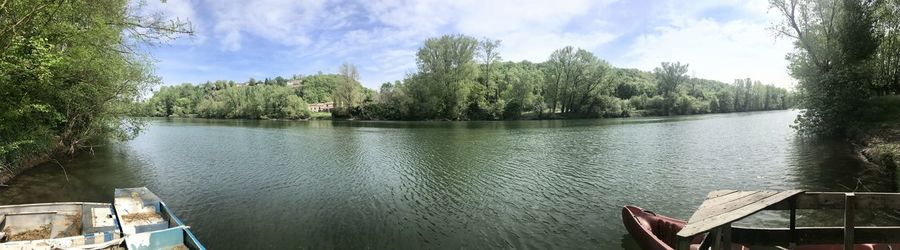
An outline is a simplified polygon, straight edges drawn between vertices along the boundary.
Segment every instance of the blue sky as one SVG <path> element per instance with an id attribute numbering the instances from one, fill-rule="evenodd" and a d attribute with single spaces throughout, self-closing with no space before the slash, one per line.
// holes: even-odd
<path id="1" fill-rule="evenodd" d="M 790 41 L 776 37 L 768 29 L 777 16 L 769 12 L 766 0 L 699 0 L 695 1 L 641 0 L 550 0 L 546 1 L 476 0 L 445 1 L 441 0 L 375 0 L 369 1 L 287 0 L 234 1 L 230 0 L 149 0 L 144 10 L 191 22 L 198 33 L 193 37 L 180 39 L 149 49 L 156 62 L 156 72 L 166 84 L 199 83 L 208 80 L 233 80 L 241 82 L 254 78 L 336 72 L 342 61 L 358 65 L 363 85 L 374 88 L 386 81 L 398 80 L 415 70 L 415 52 L 426 38 L 456 33 L 502 40 L 500 51 L 503 60 L 545 61 L 553 50 L 569 45 L 586 49 L 616 66 L 650 70 L 663 61 L 680 61 L 690 64 L 690 75 L 729 82 L 736 78 L 751 78 L 785 87 L 791 87 L 794 81 L 787 75 L 785 55 L 791 48 Z"/>

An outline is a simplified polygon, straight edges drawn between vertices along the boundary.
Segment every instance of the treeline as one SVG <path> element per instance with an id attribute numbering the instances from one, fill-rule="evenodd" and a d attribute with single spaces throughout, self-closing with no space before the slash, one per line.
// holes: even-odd
<path id="1" fill-rule="evenodd" d="M 866 104 L 871 97 L 900 94 L 900 33 L 900 0 L 770 0 L 770 7 L 781 15 L 783 19 L 775 27 L 780 36 L 794 40 L 794 51 L 788 55 L 791 75 L 798 80 L 798 106 L 804 110 L 796 123 L 802 133 L 812 135 L 846 135 L 849 128 L 856 126 L 867 109 Z"/>
<path id="2" fill-rule="evenodd" d="M 308 117 L 309 113 L 304 105 L 296 105 L 298 99 L 286 100 L 292 95 L 309 103 L 334 102 L 336 107 L 332 112 L 333 117 L 380 120 L 476 120 L 616 117 L 718 113 L 786 109 L 793 106 L 793 95 L 787 90 L 748 79 L 740 79 L 731 84 L 686 76 L 688 65 L 679 63 L 663 63 L 652 72 L 614 67 L 585 50 L 567 46 L 553 52 L 547 61 L 539 63 L 502 61 L 498 51 L 500 41 L 478 39 L 462 35 L 446 35 L 427 40 L 417 54 L 418 70 L 402 80 L 382 84 L 377 92 L 360 86 L 355 65 L 343 64 L 337 74 L 318 74 L 311 76 L 278 77 L 261 81 L 251 79 L 244 83 L 220 81 L 202 84 L 163 87 L 144 103 L 141 114 L 153 116 L 194 116 L 216 118 L 238 118 L 261 119 L 272 118 L 299 119 Z"/>
<path id="3" fill-rule="evenodd" d="M 55 153 L 73 153 L 104 141 L 109 138 L 126 139 L 140 131 L 140 124 L 125 116 L 132 103 L 151 86 L 160 82 L 152 73 L 152 63 L 141 50 L 149 43 L 164 41 L 192 32 L 190 24 L 169 21 L 157 13 L 146 13 L 141 7 L 122 0 L 97 0 L 47 1 L 9 0 L 0 4 L 0 182 L 24 168 L 39 163 Z"/>
<path id="4" fill-rule="evenodd" d="M 299 119 L 308 118 L 310 114 L 307 104 L 289 87 L 278 85 L 237 86 L 232 82 L 216 81 L 218 82 L 199 85 L 186 84 L 175 86 L 163 87 L 148 101 L 141 108 L 140 114 L 165 117 L 170 116 L 178 117 L 197 116 L 207 118 L 274 119 Z"/>
<path id="5" fill-rule="evenodd" d="M 289 78 L 278 77 L 262 80 L 250 79 L 246 82 L 239 84 L 233 81 L 216 81 L 195 85 L 187 83 L 173 86 L 163 86 L 153 94 L 151 98 L 137 105 L 134 115 L 166 117 L 238 118 L 243 119 L 303 119 L 311 117 L 307 103 L 333 102 L 337 100 L 346 100 L 346 96 L 337 96 L 337 90 L 353 93 L 361 93 L 357 104 L 371 99 L 372 91 L 364 89 L 356 80 L 348 81 L 343 75 L 319 73 L 311 76 L 296 75 Z"/>
<path id="6" fill-rule="evenodd" d="M 447 35 L 427 40 L 417 54 L 418 70 L 401 81 L 382 84 L 373 102 L 354 107 L 347 115 L 365 119 L 411 120 L 441 119 L 445 120 L 598 117 L 620 117 L 650 115 L 670 115 L 716 113 L 784 109 L 792 106 L 792 95 L 787 90 L 747 79 L 737 80 L 732 84 L 686 76 L 688 65 L 679 63 L 664 63 L 652 72 L 615 68 L 586 50 L 568 47 L 554 51 L 546 62 L 503 62 L 497 51 L 500 41 L 480 40 L 465 35 Z"/>

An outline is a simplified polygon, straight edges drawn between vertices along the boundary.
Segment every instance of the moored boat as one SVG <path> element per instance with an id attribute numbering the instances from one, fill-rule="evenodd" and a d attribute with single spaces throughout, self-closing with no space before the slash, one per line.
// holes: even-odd
<path id="1" fill-rule="evenodd" d="M 0 249 L 42 249 L 87 247 L 92 248 L 103 248 L 102 246 L 121 244 L 121 237 L 118 224 L 115 219 L 113 209 L 110 203 L 62 202 L 58 203 L 28 204 L 0 206 Z"/>
<path id="2" fill-rule="evenodd" d="M 686 225 L 685 221 L 659 215 L 653 212 L 639 207 L 627 205 L 623 207 L 622 212 L 623 223 L 626 229 L 642 249 L 649 250 L 672 250 L 677 243 L 678 239 L 677 233 Z M 691 249 L 699 249 L 703 236 L 696 236 L 691 242 Z M 745 247 L 737 244 L 733 244 L 731 249 L 745 249 Z"/>
<path id="3" fill-rule="evenodd" d="M 643 249 L 684 250 L 705 249 L 745 249 L 761 247 L 767 249 L 833 250 L 841 249 L 850 250 L 877 250 L 900 249 L 900 226 L 856 226 L 855 219 L 856 210 L 877 209 L 900 209 L 900 193 L 854 193 L 808 192 L 800 190 L 772 191 L 751 191 L 717 190 L 709 193 L 706 199 L 694 213 L 688 221 L 684 221 L 664 216 L 633 206 L 625 206 L 622 211 L 624 225 L 630 234 Z M 803 209 L 844 209 L 843 227 L 797 227 L 796 222 L 796 211 Z M 787 228 L 761 228 L 732 226 L 732 223 L 763 210 L 780 210 L 789 212 Z"/>
<path id="4" fill-rule="evenodd" d="M 0 250 L 69 249 L 205 249 L 186 225 L 154 194 L 145 188 L 134 188 L 116 189 L 114 204 L 104 203 L 70 202 L 0 206 Z"/>
<path id="5" fill-rule="evenodd" d="M 177 218 L 170 208 L 148 189 L 144 187 L 138 188 L 124 188 L 115 190 L 114 207 L 124 235 L 127 249 L 199 249 L 205 249 L 185 224 Z"/>

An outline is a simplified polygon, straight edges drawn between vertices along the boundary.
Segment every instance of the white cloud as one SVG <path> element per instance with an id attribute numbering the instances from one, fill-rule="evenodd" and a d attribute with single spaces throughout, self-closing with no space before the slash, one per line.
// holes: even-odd
<path id="1" fill-rule="evenodd" d="M 738 78 L 749 78 L 784 87 L 790 87 L 794 81 L 787 73 L 785 54 L 791 50 L 792 46 L 789 41 L 775 38 L 767 28 L 774 17 L 767 15 L 765 6 L 748 3 L 731 5 L 743 8 L 752 17 L 739 20 L 722 21 L 686 15 L 670 15 L 668 24 L 658 26 L 650 33 L 639 36 L 631 45 L 629 51 L 623 58 L 625 65 L 620 66 L 634 67 L 646 70 L 652 69 L 664 61 L 679 61 L 690 64 L 690 71 L 698 77 L 717 80 L 729 83 Z M 680 13 L 695 13 L 701 10 L 693 10 Z"/>
<path id="2" fill-rule="evenodd" d="M 286 71 L 296 67 L 296 73 L 323 71 L 333 72 L 341 62 L 357 63 L 360 67 L 365 86 L 374 87 L 381 82 L 400 79 L 415 68 L 415 52 L 426 38 L 455 33 L 502 40 L 500 52 L 504 60 L 520 60 L 543 61 L 556 49 L 570 45 L 596 52 L 601 51 L 611 53 L 598 57 L 611 59 L 616 66 L 635 67 L 647 70 L 657 66 L 662 61 L 680 61 L 689 63 L 696 76 L 730 82 L 735 78 L 748 77 L 785 86 L 791 81 L 786 73 L 784 55 L 791 48 L 788 41 L 774 39 L 765 29 L 771 20 L 766 2 L 761 0 L 699 0 L 686 4 L 678 0 L 662 0 L 652 3 L 617 2 L 613 0 L 524 0 L 518 1 L 496 0 L 378 0 L 355 2 L 332 0 L 263 0 L 255 1 L 169 0 L 159 8 L 170 15 L 192 20 L 199 29 L 200 37 L 209 37 L 222 50 L 239 53 L 246 45 L 261 46 L 258 41 L 283 46 L 267 53 L 274 53 L 283 58 L 278 68 Z M 713 9 L 723 7 L 740 9 L 743 15 L 737 20 L 723 21 L 703 16 Z M 615 8 L 637 8 L 642 17 L 623 20 Z"/>
<path id="3" fill-rule="evenodd" d="M 368 19 L 385 26 L 383 29 L 359 33 L 364 39 L 351 39 L 359 37 L 351 36 L 342 41 L 358 41 L 354 47 L 401 45 L 401 50 L 392 51 L 391 60 L 375 60 L 381 65 L 367 69 L 381 69 L 388 68 L 392 70 L 370 72 L 388 76 L 373 77 L 377 79 L 401 79 L 406 72 L 415 68 L 415 51 L 425 39 L 447 33 L 460 33 L 480 38 L 484 37 L 502 40 L 500 51 L 502 57 L 506 60 L 521 60 L 544 61 L 553 50 L 570 45 L 591 49 L 607 43 L 617 37 L 613 33 L 602 31 L 602 22 L 582 24 L 572 22 L 579 18 L 590 15 L 592 11 L 614 1 L 574 0 L 546 1 L 530 0 L 526 1 L 480 0 L 440 1 L 429 0 L 421 1 L 379 0 L 364 5 L 369 15 Z M 581 27 L 587 32 L 571 31 L 571 25 L 589 25 L 593 27 Z M 385 53 L 378 53 L 377 58 L 386 58 Z M 348 44 L 330 44 L 347 48 Z"/>
<path id="4" fill-rule="evenodd" d="M 307 31 L 323 27 L 338 27 L 347 23 L 342 19 L 351 14 L 352 10 L 344 8 L 325 9 L 329 6 L 323 1 L 264 0 L 263 0 L 259 1 L 216 1 L 206 2 L 206 6 L 210 8 L 214 19 L 213 32 L 221 41 L 222 49 L 234 51 L 241 49 L 244 38 L 243 34 L 251 34 L 268 41 L 290 46 L 305 46 L 311 44 L 311 39 Z"/>

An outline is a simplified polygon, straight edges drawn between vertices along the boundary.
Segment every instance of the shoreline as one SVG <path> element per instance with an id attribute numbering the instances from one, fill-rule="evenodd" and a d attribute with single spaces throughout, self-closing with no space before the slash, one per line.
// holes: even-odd
<path id="1" fill-rule="evenodd" d="M 351 121 L 374 122 L 468 122 L 479 121 L 477 122 L 504 121 L 542 121 L 565 120 L 593 120 L 616 119 L 645 118 L 685 117 L 705 115 L 749 114 L 762 112 L 783 111 L 796 110 L 792 108 L 788 109 L 783 109 L 761 110 L 733 112 L 707 113 L 688 114 L 666 115 L 639 115 L 633 116 L 611 117 L 574 116 L 568 117 L 562 116 L 558 114 L 541 118 L 535 117 L 515 119 L 482 119 L 460 120 L 434 119 L 413 119 L 409 120 L 397 119 L 372 119 L 350 118 L 339 118 L 316 116 L 303 119 L 279 119 L 275 118 L 259 119 L 235 118 L 214 118 L 200 117 L 196 115 L 176 116 L 135 116 L 139 118 L 166 119 L 192 119 L 213 120 L 236 121 L 277 121 L 294 122 L 317 121 Z"/>
<path id="2" fill-rule="evenodd" d="M 51 157 L 50 158 L 51 153 L 43 153 L 31 157 L 16 164 L 16 166 L 9 166 L 9 168 L 5 168 L 3 172 L 0 175 L 0 188 L 8 186 L 8 182 L 12 181 L 15 177 L 24 172 L 34 167 L 50 161 Z"/>
<path id="3" fill-rule="evenodd" d="M 857 154 L 866 162 L 877 166 L 885 170 L 896 172 L 900 166 L 900 125 L 883 125 L 882 127 L 865 129 L 854 134 L 849 140 Z"/>

